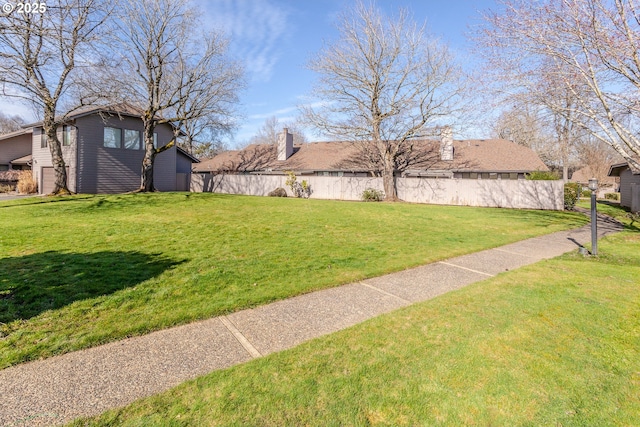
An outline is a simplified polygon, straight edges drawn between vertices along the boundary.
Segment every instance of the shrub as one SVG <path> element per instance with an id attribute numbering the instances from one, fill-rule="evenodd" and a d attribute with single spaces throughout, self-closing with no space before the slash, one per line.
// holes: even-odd
<path id="1" fill-rule="evenodd" d="M 576 183 L 565 183 L 564 188 L 564 208 L 567 210 L 573 210 L 578 199 L 580 194 L 581 188 L 580 184 Z"/>
<path id="2" fill-rule="evenodd" d="M 287 194 L 285 189 L 281 187 L 279 187 L 274 190 L 268 193 L 268 196 L 271 197 L 287 197 Z"/>
<path id="3" fill-rule="evenodd" d="M 557 173 L 549 171 L 534 171 L 528 174 L 527 173 L 526 179 L 531 180 L 557 180 L 559 179 L 559 175 Z"/>
<path id="4" fill-rule="evenodd" d="M 383 200 L 384 198 L 384 192 L 373 188 L 368 188 L 363 191 L 363 192 L 361 197 L 363 201 L 368 202 L 378 202 Z"/>
<path id="5" fill-rule="evenodd" d="M 11 185 L 4 184 L 0 184 L 0 193 L 6 193 L 10 192 L 14 190 L 14 187 Z"/>
<path id="6" fill-rule="evenodd" d="M 288 177 L 285 183 L 291 189 L 294 196 L 299 198 L 301 197 L 306 198 L 310 198 L 311 190 L 310 186 L 306 180 L 303 180 L 302 183 L 297 182 L 297 177 L 292 171 L 287 172 Z"/>
<path id="7" fill-rule="evenodd" d="M 606 200 L 610 200 L 619 201 L 620 199 L 620 194 L 618 193 L 606 193 L 605 192 L 604 197 Z"/>
<path id="8" fill-rule="evenodd" d="M 17 189 L 20 193 L 25 194 L 32 194 L 37 192 L 37 182 L 33 178 L 32 172 L 26 170 L 21 172 L 18 180 Z"/>
<path id="9" fill-rule="evenodd" d="M 302 192 L 303 197 L 308 198 L 309 198 L 311 193 L 311 189 L 309 183 L 305 180 L 303 180 L 300 185 Z"/>
<path id="10" fill-rule="evenodd" d="M 295 174 L 291 171 L 287 171 L 287 178 L 285 183 L 292 191 L 295 195 L 295 187 L 297 183 L 297 178 Z"/>

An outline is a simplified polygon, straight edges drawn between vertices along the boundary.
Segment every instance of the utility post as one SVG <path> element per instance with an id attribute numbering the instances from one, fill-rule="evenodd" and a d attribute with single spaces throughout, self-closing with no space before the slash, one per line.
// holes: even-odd
<path id="1" fill-rule="evenodd" d="M 596 256 L 598 252 L 597 249 L 597 214 L 596 201 L 598 185 L 598 182 L 596 178 L 591 178 L 588 185 L 591 192 L 591 238 L 592 248 L 591 252 L 593 256 Z"/>

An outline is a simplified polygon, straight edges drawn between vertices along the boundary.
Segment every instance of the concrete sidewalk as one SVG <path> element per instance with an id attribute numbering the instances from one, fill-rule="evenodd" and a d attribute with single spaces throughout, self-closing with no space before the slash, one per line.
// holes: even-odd
<path id="1" fill-rule="evenodd" d="M 368 319 L 414 303 L 423 301 L 501 273 L 575 250 L 582 244 L 590 242 L 589 226 L 534 238 L 493 249 L 467 255 L 340 287 L 307 294 L 260 307 L 206 320 L 40 361 L 23 364 L 0 371 L 0 426 L 41 426 L 58 425 L 78 417 L 98 414 L 108 409 L 125 405 L 136 399 L 164 391 L 184 381 L 215 370 L 222 369 L 274 352 L 292 347 L 310 339 L 343 329 Z M 599 225 L 599 235 L 621 230 L 620 225 L 603 218 Z"/>

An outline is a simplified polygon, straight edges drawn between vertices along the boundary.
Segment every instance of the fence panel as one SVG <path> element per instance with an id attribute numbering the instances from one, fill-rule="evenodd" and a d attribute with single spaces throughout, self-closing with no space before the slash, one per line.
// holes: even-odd
<path id="1" fill-rule="evenodd" d="M 399 199 L 409 202 L 420 203 L 488 207 L 525 208 L 534 209 L 563 210 L 563 181 L 495 180 L 446 179 L 409 178 L 396 178 L 396 184 Z M 288 195 L 292 197 L 292 191 L 285 185 L 286 177 L 279 175 L 214 175 L 193 173 L 191 184 L 192 191 L 265 196 L 276 188 L 281 187 L 286 189 Z M 298 181 L 306 180 L 311 189 L 311 198 L 341 200 L 360 200 L 363 191 L 368 188 L 383 190 L 382 178 L 368 177 L 343 177 L 309 176 L 298 177 Z"/>

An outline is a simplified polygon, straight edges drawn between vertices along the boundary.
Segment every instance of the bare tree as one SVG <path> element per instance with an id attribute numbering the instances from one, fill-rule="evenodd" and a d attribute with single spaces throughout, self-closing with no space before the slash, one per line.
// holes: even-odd
<path id="1" fill-rule="evenodd" d="M 621 160 L 620 156 L 611 146 L 596 138 L 591 138 L 579 147 L 579 156 L 582 166 L 586 167 L 591 177 L 595 177 L 600 182 L 605 182 L 609 179 L 608 174 L 611 165 L 617 163 Z"/>
<path id="2" fill-rule="evenodd" d="M 281 131 L 280 124 L 279 120 L 274 116 L 270 116 L 272 117 L 267 118 L 260 129 L 257 132 L 250 140 L 250 144 L 271 144 L 275 145 L 278 141 L 278 135 Z"/>
<path id="3" fill-rule="evenodd" d="M 278 140 L 278 135 L 281 133 L 283 128 L 287 128 L 289 132 L 293 135 L 293 143 L 296 144 L 306 143 L 307 140 L 303 130 L 299 123 L 293 122 L 281 123 L 275 115 L 266 119 L 262 126 L 252 138 L 250 139 L 249 144 L 277 144 Z"/>
<path id="4" fill-rule="evenodd" d="M 220 121 L 218 117 L 199 117 L 184 122 L 182 128 L 183 133 L 177 144 L 191 154 L 199 158 L 207 158 L 212 157 L 228 149 L 223 140 L 224 137 L 230 135 L 235 127 L 235 124 L 230 116 L 228 120 Z"/>
<path id="5" fill-rule="evenodd" d="M 204 141 L 196 143 L 192 143 L 191 146 L 187 145 L 186 143 L 178 142 L 178 146 L 179 146 L 197 158 L 201 159 L 206 158 L 211 158 L 215 156 L 220 153 L 228 150 L 228 146 L 221 140 L 216 138 L 210 141 Z"/>
<path id="6" fill-rule="evenodd" d="M 66 167 L 62 154 L 61 145 L 56 133 L 59 124 L 64 122 L 69 113 L 80 105 L 67 97 L 69 89 L 78 70 L 78 65 L 86 61 L 93 43 L 99 38 L 97 31 L 108 15 L 100 0 L 59 0 L 51 2 L 33 3 L 38 6 L 29 13 L 18 13 L 17 9 L 0 18 L 0 84 L 3 95 L 29 102 L 42 113 L 42 126 L 51 154 L 55 177 L 54 194 L 68 194 Z"/>
<path id="7" fill-rule="evenodd" d="M 446 47 L 435 39 L 427 36 L 425 27 L 414 24 L 407 11 L 401 9 L 397 18 L 386 17 L 373 7 L 367 7 L 360 2 L 341 16 L 337 26 L 340 36 L 339 40 L 324 47 L 307 67 L 321 76 L 314 92 L 315 98 L 324 101 L 321 107 L 304 107 L 305 116 L 320 132 L 339 139 L 354 141 L 362 146 L 362 156 L 376 165 L 383 179 L 386 200 L 397 200 L 394 174 L 407 167 L 406 162 L 414 148 L 415 138 L 422 136 L 427 126 L 433 126 L 438 119 L 449 121 L 461 92 L 460 73 Z"/>
<path id="8" fill-rule="evenodd" d="M 110 93 L 119 100 L 126 100 L 142 110 L 143 132 L 145 153 L 142 165 L 140 191 L 154 191 L 153 168 L 156 155 L 172 147 L 180 136 L 184 136 L 182 128 L 186 126 L 188 138 L 194 139 L 199 129 L 229 130 L 232 124 L 238 99 L 238 92 L 244 85 L 242 67 L 227 56 L 228 41 L 219 33 L 203 30 L 199 24 L 198 15 L 194 5 L 186 0 L 151 0 L 142 2 L 121 2 L 112 51 L 123 75 Z M 165 123 L 171 124 L 174 129 L 174 137 L 168 145 L 154 148 L 154 127 Z"/>
<path id="9" fill-rule="evenodd" d="M 509 70 L 529 74 L 544 69 L 556 87 L 562 86 L 565 94 L 570 97 L 571 102 L 554 104 L 572 125 L 588 131 L 591 136 L 609 144 L 628 161 L 633 169 L 640 171 L 640 7 L 638 0 L 546 0 L 538 2 L 523 0 L 503 0 L 504 12 L 485 14 L 486 27 L 482 30 L 484 38 L 492 41 L 484 46 L 490 54 L 504 58 L 511 57 Z"/>
<path id="10" fill-rule="evenodd" d="M 544 132 L 544 140 L 531 146 L 549 167 L 560 169 L 564 180 L 568 180 L 569 167 L 574 163 L 578 146 L 585 135 L 583 127 L 578 124 L 574 107 L 578 104 L 577 94 L 584 94 L 584 88 L 575 82 L 569 84 L 557 79 L 559 70 L 556 64 L 546 58 L 540 58 L 536 61 L 529 61 L 506 41 L 511 35 L 511 30 L 491 28 L 483 31 L 475 38 L 481 49 L 477 50 L 484 56 L 486 67 L 481 69 L 480 74 L 485 83 L 485 93 L 492 98 L 494 105 L 509 105 L 513 107 L 505 112 L 508 118 L 514 112 L 530 122 L 533 118 Z M 527 116 L 521 116 L 524 111 Z"/>
<path id="11" fill-rule="evenodd" d="M 493 131 L 496 136 L 502 139 L 510 140 L 516 143 L 530 148 L 536 152 L 541 158 L 548 157 L 550 150 L 548 142 L 551 138 L 544 126 L 541 116 L 537 108 L 533 108 L 532 104 L 525 104 L 517 103 L 517 104 L 501 113 L 496 120 L 493 127 Z"/>
<path id="12" fill-rule="evenodd" d="M 2 112 L 0 112 L 0 135 L 16 131 L 21 129 L 22 125 L 25 125 L 25 120 L 21 117 L 17 115 L 13 115 L 13 116 L 5 114 Z"/>

